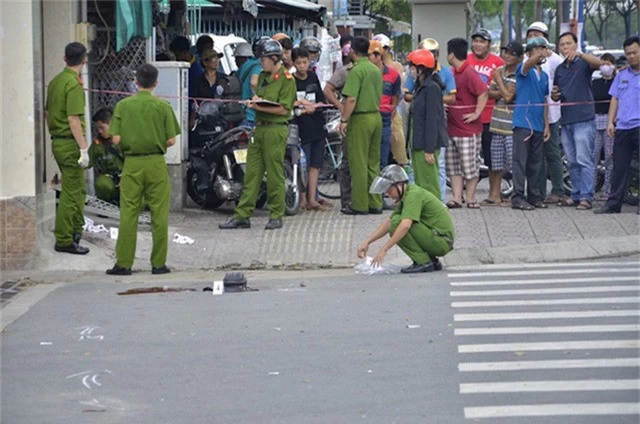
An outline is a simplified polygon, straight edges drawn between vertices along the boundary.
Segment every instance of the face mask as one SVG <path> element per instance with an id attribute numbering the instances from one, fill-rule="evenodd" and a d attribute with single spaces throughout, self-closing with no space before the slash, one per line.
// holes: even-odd
<path id="1" fill-rule="evenodd" d="M 614 67 L 615 66 L 611 65 L 605 64 L 600 67 L 600 69 L 602 76 L 606 77 L 610 77 L 613 75 Z"/>

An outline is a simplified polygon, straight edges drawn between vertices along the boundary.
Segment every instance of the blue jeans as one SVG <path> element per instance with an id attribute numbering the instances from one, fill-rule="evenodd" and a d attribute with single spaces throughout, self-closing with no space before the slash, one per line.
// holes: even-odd
<path id="1" fill-rule="evenodd" d="M 591 120 L 572 124 L 565 124 L 562 126 L 561 137 L 562 144 L 568 161 L 569 169 L 569 174 L 572 184 L 572 189 L 571 198 L 576 202 L 583 200 L 593 202 L 594 196 L 594 186 L 596 171 L 593 155 L 596 131 L 595 119 Z"/>
<path id="2" fill-rule="evenodd" d="M 440 181 L 440 186 L 441 200 L 443 204 L 446 200 L 446 192 L 447 184 L 446 186 L 445 152 L 445 147 L 440 147 L 440 153 L 438 157 L 439 175 Z"/>
<path id="3" fill-rule="evenodd" d="M 391 118 L 390 114 L 381 113 L 383 125 L 382 130 L 381 142 L 380 157 L 380 167 L 381 169 L 388 165 L 390 151 L 391 145 Z"/>

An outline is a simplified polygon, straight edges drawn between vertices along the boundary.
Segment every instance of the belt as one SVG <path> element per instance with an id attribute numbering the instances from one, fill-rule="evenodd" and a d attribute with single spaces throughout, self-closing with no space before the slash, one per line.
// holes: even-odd
<path id="1" fill-rule="evenodd" d="M 66 136 L 60 135 L 51 135 L 51 140 L 62 139 L 74 140 L 74 139 L 73 135 Z"/>
<path id="2" fill-rule="evenodd" d="M 255 121 L 255 125 L 258 126 L 263 126 L 282 125 L 288 125 L 288 123 L 286 122 L 280 122 L 262 121 Z"/>
<path id="3" fill-rule="evenodd" d="M 379 113 L 379 111 L 377 110 L 373 111 L 355 111 L 352 113 L 353 115 L 362 114 L 366 114 Z"/>
<path id="4" fill-rule="evenodd" d="M 143 157 L 148 156 L 163 155 L 163 153 L 141 153 L 139 154 L 125 153 L 125 158 L 128 157 Z"/>

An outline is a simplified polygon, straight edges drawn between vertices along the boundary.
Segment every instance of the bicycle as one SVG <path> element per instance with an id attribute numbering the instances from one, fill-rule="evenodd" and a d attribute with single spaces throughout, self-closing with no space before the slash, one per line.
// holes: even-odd
<path id="1" fill-rule="evenodd" d="M 338 174 L 338 170 L 342 161 L 343 154 L 342 147 L 342 137 L 339 132 L 340 116 L 340 112 L 336 109 L 329 109 L 324 112 L 326 120 L 325 128 L 327 135 L 325 139 L 325 152 L 323 164 L 319 173 L 318 184 L 318 194 L 328 199 L 340 199 L 340 192 L 337 184 Z"/>

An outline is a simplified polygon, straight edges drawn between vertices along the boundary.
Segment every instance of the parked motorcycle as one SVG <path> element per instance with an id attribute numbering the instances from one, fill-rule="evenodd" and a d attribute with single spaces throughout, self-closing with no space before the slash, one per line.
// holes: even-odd
<path id="1" fill-rule="evenodd" d="M 231 128 L 231 124 L 225 119 L 224 104 L 217 102 L 203 102 L 197 112 L 197 119 L 195 128 L 190 135 L 189 150 L 189 162 L 187 170 L 187 192 L 190 198 L 201 207 L 208 209 L 215 209 L 227 201 L 239 201 L 243 188 L 244 177 L 246 170 L 247 144 L 252 138 L 252 128 L 242 126 Z M 263 184 L 255 206 L 261 208 L 266 202 L 266 185 Z"/>

